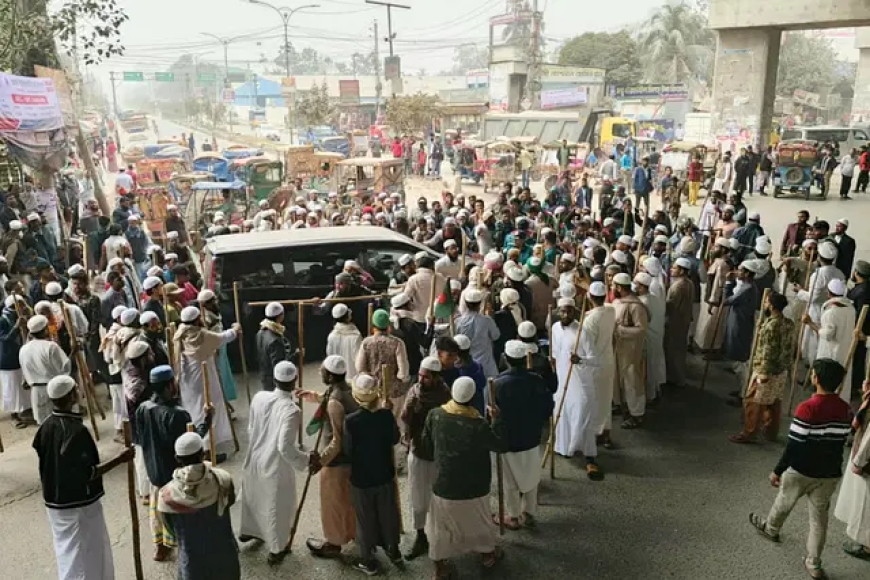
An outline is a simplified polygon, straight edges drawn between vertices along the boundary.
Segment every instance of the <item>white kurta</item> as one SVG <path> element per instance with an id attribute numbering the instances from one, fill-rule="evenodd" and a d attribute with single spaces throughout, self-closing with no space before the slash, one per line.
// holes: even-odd
<path id="1" fill-rule="evenodd" d="M 0 388 L 2 388 L 2 394 L 3 410 L 9 413 L 21 413 L 31 408 L 32 403 L 26 391 L 23 387 L 24 383 L 23 374 L 19 368 L 14 370 L 0 370 Z"/>
<path id="2" fill-rule="evenodd" d="M 818 340 L 818 346 L 815 358 L 830 358 L 844 365 L 848 356 L 856 322 L 856 316 L 852 301 L 839 297 L 828 300 L 824 305 L 820 317 Z M 851 365 L 848 366 L 840 397 L 849 404 L 851 395 Z M 807 334 L 815 334 L 808 330 Z"/>
<path id="3" fill-rule="evenodd" d="M 276 389 L 272 391 L 261 391 L 253 398 L 249 413 L 249 447 L 245 458 L 241 489 L 241 515 L 240 534 L 252 536 L 263 540 L 267 549 L 272 553 L 280 553 L 288 546 L 292 523 L 297 505 L 296 494 L 295 471 L 304 471 L 308 464 L 308 456 L 294 445 L 302 417 L 299 408 L 293 400 L 292 393 Z"/>
<path id="4" fill-rule="evenodd" d="M 828 298 L 827 285 L 833 279 L 844 279 L 842 272 L 832 265 L 820 267 L 811 275 L 808 288 L 797 292 L 796 299 L 809 304 L 808 313 L 815 323 L 819 323 L 823 306 Z M 810 331 L 805 331 L 802 346 L 802 358 L 810 365 L 815 360 L 818 347 L 818 335 Z"/>
<path id="5" fill-rule="evenodd" d="M 573 351 L 580 324 L 574 323 L 565 329 L 560 322 L 553 325 L 553 352 L 559 384 L 555 397 L 556 405 L 554 413 L 558 413 L 558 408 L 564 392 L 565 400 L 561 418 L 556 428 L 556 452 L 567 457 L 579 451 L 586 457 L 597 457 L 596 437 L 600 426 L 604 425 L 601 410 L 606 402 L 608 418 L 612 399 L 614 358 L 612 344 L 613 333 L 615 325 L 615 312 L 610 306 L 594 308 L 585 315 L 578 349 Z M 573 353 L 581 358 L 581 364 L 572 366 L 570 359 Z"/>
<path id="6" fill-rule="evenodd" d="M 665 331 L 665 321 L 666 305 L 664 300 L 650 293 L 639 297 L 646 307 L 651 316 L 645 339 L 644 351 L 646 368 L 646 391 L 648 400 L 656 398 L 659 393 L 659 387 L 667 381 L 667 374 L 663 344 Z"/>
<path id="7" fill-rule="evenodd" d="M 360 348 L 362 341 L 362 337 L 360 332 L 356 325 L 352 323 L 337 322 L 328 337 L 326 351 L 326 356 L 338 355 L 343 357 L 347 365 L 347 370 L 346 377 L 348 381 L 352 381 L 357 374 L 357 370 L 355 364 L 356 355 Z"/>
<path id="8" fill-rule="evenodd" d="M 435 272 L 447 278 L 458 279 L 461 277 L 461 262 L 459 258 L 452 260 L 446 255 L 438 259 L 435 263 Z M 436 289 L 436 292 L 440 292 L 440 289 Z"/>
<path id="9" fill-rule="evenodd" d="M 196 426 L 205 421 L 204 408 L 205 404 L 204 393 L 204 379 L 200 361 L 181 352 L 179 382 L 182 406 L 191 415 L 191 420 Z M 216 453 L 229 453 L 233 447 L 232 434 L 216 364 L 215 356 L 210 356 L 207 362 L 207 371 L 209 375 L 210 399 L 215 411 L 212 430 L 214 435 Z M 227 344 L 236 338 L 235 330 L 229 329 L 220 333 L 221 337 L 221 345 Z M 204 438 L 204 448 L 208 449 L 210 445 L 208 432 Z"/>
<path id="10" fill-rule="evenodd" d="M 37 423 L 41 424 L 51 413 L 51 403 L 48 397 L 46 387 L 51 378 L 60 375 L 69 375 L 71 370 L 70 360 L 59 345 L 49 340 L 32 339 L 20 349 L 19 358 L 22 372 L 25 380 L 31 387 L 31 401 L 34 417 Z"/>
<path id="11" fill-rule="evenodd" d="M 412 451 L 408 455 L 407 463 L 409 492 L 412 515 L 412 522 L 415 530 L 424 530 L 432 497 L 432 490 L 438 475 L 437 464 L 433 461 L 419 459 Z"/>
<path id="12" fill-rule="evenodd" d="M 103 513 L 102 501 L 97 501 L 89 505 L 77 508 L 59 509 L 46 508 L 53 537 L 58 569 L 58 580 L 114 580 L 114 566 L 111 545 Z"/>
<path id="13" fill-rule="evenodd" d="M 866 466 L 870 461 L 870 433 L 865 432 L 861 440 L 857 451 L 850 458 L 845 469 L 834 514 L 836 518 L 847 524 L 846 533 L 851 539 L 865 546 L 870 546 L 870 477 L 855 475 L 851 469 L 852 464 Z"/>

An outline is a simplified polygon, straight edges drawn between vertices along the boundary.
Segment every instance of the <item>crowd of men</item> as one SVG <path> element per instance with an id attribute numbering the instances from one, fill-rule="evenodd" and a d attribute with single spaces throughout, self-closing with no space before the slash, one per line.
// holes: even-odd
<path id="1" fill-rule="evenodd" d="M 599 450 L 614 448 L 614 415 L 622 430 L 644 428 L 648 409 L 661 404 L 664 393 L 690 385 L 689 356 L 700 351 L 707 366 L 719 359 L 730 361 L 739 385 L 730 402 L 743 410 L 743 430 L 730 438 L 739 445 L 777 439 L 783 403 L 793 381 L 815 388 L 815 395 L 798 406 L 782 458 L 770 479 L 781 492 L 768 518 L 750 517 L 763 536 L 778 541 L 781 524 L 799 497 L 808 495 L 812 514 L 806 566 L 819 579 L 829 503 L 839 480 L 846 437 L 855 434 L 835 514 L 848 525 L 849 555 L 870 559 L 870 451 L 865 373 L 869 263 L 854 260 L 855 246 L 844 218 L 833 227 L 802 212 L 781 238 L 776 267 L 773 241 L 737 190 L 729 199 L 717 189 L 704 199 L 698 221 L 680 215 L 678 198 L 651 212 L 649 190 L 631 198 L 625 188 L 606 179 L 595 212 L 587 177 L 575 183 L 566 172 L 543 200 L 505 183 L 492 204 L 459 194 L 405 206 L 400 194 L 363 194 L 360 206 L 346 207 L 337 196 L 300 195 L 281 209 L 263 205 L 253 219 L 237 224 L 218 211 L 205 236 L 302 227 L 386 227 L 405 234 L 432 250 L 399 257 L 388 296 L 374 295 L 373 278 L 354 261 L 347 262 L 330 295 L 312 301 L 334 320 L 321 369 L 322 392 L 301 386 L 293 335 L 284 325 L 285 307 L 270 302 L 256 338 L 260 385 L 248 411 L 248 444 L 238 488 L 219 464 L 239 448 L 233 420 L 236 387 L 225 348 L 242 330 L 222 320 L 216 293 L 202 286 L 188 232 L 174 205 L 168 208 L 166 251 L 151 244 L 128 197 L 122 196 L 111 218 L 101 218 L 88 256 L 78 255 L 61 276 L 49 258 L 36 262 L 29 290 L 13 268 L 0 321 L 0 377 L 4 406 L 19 428 L 40 425 L 34 440 L 61 578 L 113 578 L 112 553 L 100 504 L 103 473 L 129 460 L 135 462 L 137 498 L 147 507 L 156 561 L 166 561 L 176 549 L 180 578 L 239 579 L 238 542 L 263 544 L 269 564 L 279 565 L 290 549 L 301 499 L 295 495 L 297 471 L 319 477 L 322 537 L 306 540 L 314 556 L 337 559 L 352 541 L 358 551 L 351 565 L 370 576 L 379 573 L 378 546 L 397 568 L 425 554 L 434 562 L 436 579 L 455 577 L 452 557 L 473 551 L 489 569 L 503 557 L 495 532 L 535 527 L 542 461 L 550 454 L 582 458 L 590 481 L 606 478 Z M 95 415 L 92 382 L 109 386 L 117 441 L 123 442 L 123 421 L 129 419 L 134 448 L 102 464 L 81 411 Z M 491 511 L 492 454 L 502 465 L 504 510 Z M 408 473 L 410 518 L 403 517 L 396 477 Z M 400 538 L 405 521 L 413 524 L 413 543 L 402 552 Z M 240 533 L 234 538 L 229 507 L 240 502 Z M 301 404 L 317 405 L 313 420 L 303 427 Z M 318 441 L 313 448 L 301 446 L 302 427 Z M 106 288 L 95 294 L 93 272 L 99 271 Z"/>

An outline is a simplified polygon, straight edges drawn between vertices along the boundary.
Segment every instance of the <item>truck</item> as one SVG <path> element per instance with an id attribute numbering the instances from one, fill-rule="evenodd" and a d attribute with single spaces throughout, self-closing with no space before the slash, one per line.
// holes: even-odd
<path id="1" fill-rule="evenodd" d="M 119 122 L 122 129 L 128 134 L 143 133 L 149 129 L 148 117 L 145 113 L 137 112 L 124 112 L 119 117 Z"/>

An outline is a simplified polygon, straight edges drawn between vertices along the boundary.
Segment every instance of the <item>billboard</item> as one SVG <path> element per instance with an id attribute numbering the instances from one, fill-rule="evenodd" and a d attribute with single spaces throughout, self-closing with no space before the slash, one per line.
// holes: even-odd
<path id="1" fill-rule="evenodd" d="M 587 104 L 588 100 L 588 88 L 579 86 L 565 89 L 542 90 L 540 94 L 541 104 L 541 108 L 545 110 L 577 106 Z"/>
<path id="2" fill-rule="evenodd" d="M 66 127 L 75 131 L 77 130 L 76 118 L 73 100 L 65 72 L 57 69 L 34 65 L 34 72 L 36 77 L 52 79 L 57 93 L 57 98 Z"/>
<path id="3" fill-rule="evenodd" d="M 541 80 L 542 84 L 548 84 L 559 83 L 564 84 L 569 83 L 589 85 L 592 84 L 604 84 L 606 70 L 598 68 L 554 65 L 543 65 L 541 68 Z"/>
<path id="4" fill-rule="evenodd" d="M 22 132 L 49 131 L 64 128 L 64 120 L 53 79 L 47 78 L 22 77 L 0 73 L 0 130 L 8 132 Z"/>
<path id="5" fill-rule="evenodd" d="M 360 85 L 359 80 L 339 80 L 339 101 L 341 105 L 348 106 L 359 106 L 360 102 Z"/>
<path id="6" fill-rule="evenodd" d="M 485 88 L 489 86 L 489 69 L 474 69 L 466 72 L 466 89 L 472 89 Z"/>

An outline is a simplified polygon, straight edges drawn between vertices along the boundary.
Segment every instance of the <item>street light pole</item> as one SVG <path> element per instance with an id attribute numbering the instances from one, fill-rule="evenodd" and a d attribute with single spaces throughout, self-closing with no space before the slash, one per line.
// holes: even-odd
<path id="1" fill-rule="evenodd" d="M 225 38 L 209 33 L 200 33 L 200 34 L 211 38 L 215 40 L 223 46 L 224 54 L 225 73 L 224 86 L 224 90 L 231 88 L 229 77 L 228 52 L 228 45 L 238 38 L 237 37 L 231 38 Z M 230 132 L 233 132 L 233 123 L 232 118 L 234 111 L 233 109 L 228 109 L 228 123 Z M 223 94 L 219 97 L 223 100 Z"/>
<path id="2" fill-rule="evenodd" d="M 262 0 L 249 0 L 250 3 L 262 6 L 269 8 L 278 13 L 279 17 L 282 19 L 284 31 L 284 47 L 285 77 L 289 79 L 291 77 L 289 49 L 290 51 L 289 30 L 289 23 L 292 16 L 297 12 L 304 9 L 313 8 L 319 8 L 321 5 L 315 4 L 304 5 L 294 8 L 278 7 Z M 291 145 L 294 137 L 294 128 L 296 120 L 296 94 L 294 89 L 292 96 L 292 107 L 290 107 L 289 124 L 289 134 Z"/>

